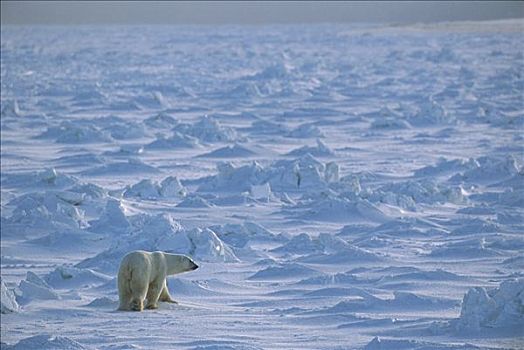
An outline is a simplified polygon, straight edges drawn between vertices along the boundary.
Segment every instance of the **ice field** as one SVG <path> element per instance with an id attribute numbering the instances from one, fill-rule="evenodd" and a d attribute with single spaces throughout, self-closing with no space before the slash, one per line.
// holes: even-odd
<path id="1" fill-rule="evenodd" d="M 244 349 L 524 349 L 524 20 L 402 26 L 396 25 L 155 26 L 1 27 L 1 349 Z M 171 295 L 179 304 L 161 303 L 158 310 L 119 312 L 116 276 L 121 257 L 135 249 L 188 254 L 200 265 L 199 270 L 167 278 Z"/>

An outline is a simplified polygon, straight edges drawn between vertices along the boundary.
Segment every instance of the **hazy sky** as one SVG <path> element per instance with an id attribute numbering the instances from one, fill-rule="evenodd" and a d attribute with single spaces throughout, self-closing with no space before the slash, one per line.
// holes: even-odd
<path id="1" fill-rule="evenodd" d="M 457 1 L 414 1 L 390 2 L 362 1 L 352 2 L 330 1 L 272 1 L 268 2 L 260 1 L 183 1 L 177 2 L 159 1 L 9 1 L 1 0 L 1 24 L 76 24 L 99 23 L 126 24 L 242 24 L 287 23 L 337 22 L 426 22 L 460 20 L 481 20 L 524 17 L 524 1 L 473 1 L 469 2 Z"/>

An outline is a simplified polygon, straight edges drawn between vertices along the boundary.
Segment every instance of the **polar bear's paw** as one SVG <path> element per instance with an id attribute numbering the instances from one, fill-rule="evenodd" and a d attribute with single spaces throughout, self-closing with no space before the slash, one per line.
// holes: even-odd
<path id="1" fill-rule="evenodd" d="M 158 304 L 148 304 L 146 307 L 146 309 L 158 309 Z"/>
<path id="2" fill-rule="evenodd" d="M 135 311 L 142 311 L 143 309 L 143 301 L 135 298 L 136 299 L 132 299 L 130 303 L 130 310 Z"/>

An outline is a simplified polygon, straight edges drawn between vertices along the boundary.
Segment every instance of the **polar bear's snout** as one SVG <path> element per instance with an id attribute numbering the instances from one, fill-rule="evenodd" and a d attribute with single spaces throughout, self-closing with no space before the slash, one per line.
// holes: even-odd
<path id="1" fill-rule="evenodd" d="M 189 257 L 185 256 L 184 257 L 183 261 L 182 259 L 182 264 L 185 265 L 185 270 L 188 271 L 192 271 L 198 269 L 199 267 L 194 261 L 194 260 Z"/>

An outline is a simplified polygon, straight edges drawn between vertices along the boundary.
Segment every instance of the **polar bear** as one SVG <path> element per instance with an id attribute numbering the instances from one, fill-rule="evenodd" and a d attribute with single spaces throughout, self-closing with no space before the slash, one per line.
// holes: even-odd
<path id="1" fill-rule="evenodd" d="M 160 251 L 150 252 L 138 250 L 128 253 L 122 260 L 118 274 L 118 287 L 120 304 L 118 310 L 125 310 L 142 311 L 144 308 L 144 301 L 147 299 L 146 309 L 154 309 L 158 308 L 158 301 L 172 302 L 177 303 L 171 299 L 167 287 L 166 276 L 194 270 L 198 268 L 197 264 L 190 258 L 184 255 L 172 254 Z"/>

